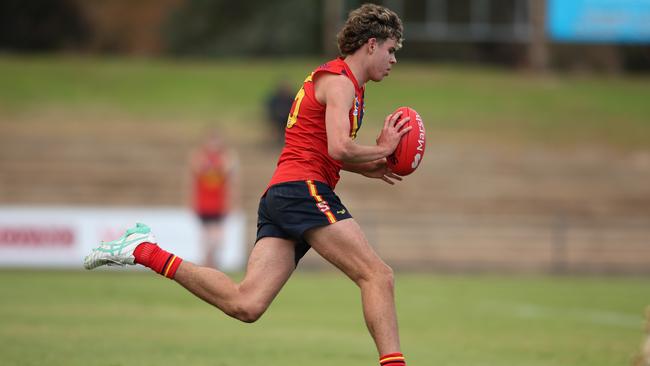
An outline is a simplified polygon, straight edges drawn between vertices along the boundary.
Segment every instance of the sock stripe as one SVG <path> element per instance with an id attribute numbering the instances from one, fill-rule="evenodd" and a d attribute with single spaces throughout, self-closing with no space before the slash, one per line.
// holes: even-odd
<path id="1" fill-rule="evenodd" d="M 175 255 L 164 250 L 154 243 L 144 242 L 137 246 L 134 251 L 133 254 L 135 258 L 135 262 L 151 269 L 157 273 L 171 279 L 174 279 L 175 275 L 183 260 Z"/>
<path id="2" fill-rule="evenodd" d="M 171 255 L 167 262 L 168 262 L 168 266 L 167 263 L 166 263 L 164 272 L 164 276 L 167 277 L 168 277 L 168 273 L 170 269 L 173 266 L 174 262 L 177 258 L 177 256 L 175 255 Z"/>
<path id="3" fill-rule="evenodd" d="M 170 261 L 174 255 L 170 253 L 166 253 L 169 254 L 160 270 L 159 274 L 163 274 L 168 265 Z"/>
<path id="4" fill-rule="evenodd" d="M 401 360 L 385 361 L 380 362 L 381 366 L 392 365 L 405 365 L 405 363 L 403 362 L 407 361 L 402 357 L 402 359 Z"/>
<path id="5" fill-rule="evenodd" d="M 386 358 L 381 360 L 381 362 L 393 361 L 398 360 L 402 361 L 406 358 L 402 357 L 389 357 L 391 358 Z"/>
<path id="6" fill-rule="evenodd" d="M 387 354 L 380 357 L 380 361 L 383 361 L 389 358 L 398 357 L 404 357 L 402 353 L 397 352 L 395 353 Z"/>
<path id="7" fill-rule="evenodd" d="M 391 365 L 398 366 L 406 366 L 405 359 L 402 353 L 391 353 L 393 354 L 388 354 L 381 357 L 380 360 L 380 365 L 383 366 Z"/>

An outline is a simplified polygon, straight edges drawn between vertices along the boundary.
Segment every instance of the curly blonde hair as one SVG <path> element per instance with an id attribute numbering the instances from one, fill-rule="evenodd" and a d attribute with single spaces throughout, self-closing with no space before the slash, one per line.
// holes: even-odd
<path id="1" fill-rule="evenodd" d="M 339 51 L 342 56 L 350 55 L 360 48 L 371 38 L 375 38 L 380 42 L 390 38 L 397 40 L 397 49 L 401 48 L 403 29 L 402 22 L 396 13 L 387 8 L 373 4 L 364 4 L 359 8 L 354 10 L 349 13 L 347 21 L 337 36 L 337 39 Z"/>

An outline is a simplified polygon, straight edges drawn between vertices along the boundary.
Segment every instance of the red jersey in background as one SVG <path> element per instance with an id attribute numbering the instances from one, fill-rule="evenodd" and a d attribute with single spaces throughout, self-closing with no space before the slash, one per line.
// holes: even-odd
<path id="1" fill-rule="evenodd" d="M 223 152 L 205 149 L 201 153 L 198 170 L 194 172 L 194 209 L 200 215 L 225 215 L 228 211 L 228 181 L 229 169 Z"/>

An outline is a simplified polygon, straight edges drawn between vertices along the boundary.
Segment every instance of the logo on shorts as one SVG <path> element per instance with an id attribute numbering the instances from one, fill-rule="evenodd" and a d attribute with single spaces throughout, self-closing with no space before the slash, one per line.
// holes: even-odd
<path id="1" fill-rule="evenodd" d="M 326 213 L 324 212 L 330 211 L 330 208 L 327 202 L 323 200 L 317 203 L 317 206 L 321 212 Z"/>
<path id="2" fill-rule="evenodd" d="M 344 209 L 342 210 L 335 211 L 338 212 L 336 213 L 342 215 L 346 213 L 346 210 Z"/>

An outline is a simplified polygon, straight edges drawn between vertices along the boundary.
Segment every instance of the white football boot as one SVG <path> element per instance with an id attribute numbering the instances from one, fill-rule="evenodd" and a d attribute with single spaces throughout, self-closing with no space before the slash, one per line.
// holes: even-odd
<path id="1" fill-rule="evenodd" d="M 143 242 L 157 243 L 149 227 L 138 222 L 136 226 L 129 229 L 117 240 L 106 242 L 102 242 L 98 247 L 94 248 L 90 254 L 84 258 L 84 267 L 89 270 L 104 265 L 117 265 L 122 266 L 135 264 L 135 258 L 133 254 L 136 247 Z"/>

